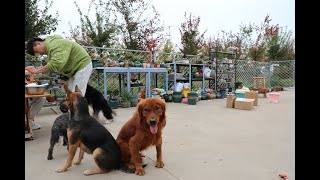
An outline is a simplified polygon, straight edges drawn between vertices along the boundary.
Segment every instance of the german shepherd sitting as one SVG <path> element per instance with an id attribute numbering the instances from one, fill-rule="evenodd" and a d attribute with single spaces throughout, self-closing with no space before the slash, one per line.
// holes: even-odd
<path id="1" fill-rule="evenodd" d="M 75 164 L 79 164 L 83 158 L 84 152 L 92 154 L 95 162 L 99 168 L 84 171 L 84 175 L 88 175 L 106 173 L 114 169 L 119 169 L 121 162 L 121 152 L 119 147 L 117 143 L 111 133 L 93 117 L 89 113 L 87 100 L 83 96 L 79 88 L 76 85 L 75 92 L 72 92 L 65 84 L 64 87 L 67 95 L 66 102 L 69 108 L 69 112 L 70 116 L 69 125 L 67 131 L 68 140 L 69 148 L 66 164 L 61 168 L 57 169 L 56 172 L 62 172 L 67 171 L 68 168 L 72 166 L 72 162 L 74 158 L 76 151 L 79 146 L 80 150 L 79 157 Z"/>

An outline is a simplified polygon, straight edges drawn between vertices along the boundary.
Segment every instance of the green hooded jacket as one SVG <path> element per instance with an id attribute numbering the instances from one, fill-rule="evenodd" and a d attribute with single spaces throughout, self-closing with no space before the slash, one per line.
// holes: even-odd
<path id="1" fill-rule="evenodd" d="M 47 62 L 46 67 L 47 68 L 49 72 L 56 71 L 59 73 L 68 77 L 71 77 L 77 72 L 86 66 L 91 62 L 91 59 L 89 55 L 85 49 L 80 45 L 75 42 L 63 38 L 63 37 L 59 35 L 55 35 L 53 36 L 47 36 L 44 41 L 45 49 L 47 57 L 45 61 Z"/>

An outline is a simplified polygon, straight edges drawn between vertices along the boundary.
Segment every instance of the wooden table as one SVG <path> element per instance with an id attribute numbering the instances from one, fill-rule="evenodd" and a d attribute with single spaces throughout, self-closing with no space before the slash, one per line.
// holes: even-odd
<path id="1" fill-rule="evenodd" d="M 45 93 L 41 95 L 31 95 L 25 94 L 25 108 L 26 124 L 26 128 L 25 128 L 27 132 L 25 134 L 25 139 L 28 139 L 33 140 L 32 127 L 32 123 L 30 117 L 30 107 L 29 100 L 30 98 L 34 98 L 47 97 L 51 95 L 49 94 Z"/>

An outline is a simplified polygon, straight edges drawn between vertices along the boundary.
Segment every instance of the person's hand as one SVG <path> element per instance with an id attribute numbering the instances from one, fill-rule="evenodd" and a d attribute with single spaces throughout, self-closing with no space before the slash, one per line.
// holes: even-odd
<path id="1" fill-rule="evenodd" d="M 28 76 L 33 74 L 28 70 L 25 69 L 25 75 L 29 75 Z"/>
<path id="2" fill-rule="evenodd" d="M 31 74 L 35 74 L 36 70 L 37 69 L 33 66 L 28 66 L 24 68 L 26 69 L 25 70 L 29 71 Z"/>

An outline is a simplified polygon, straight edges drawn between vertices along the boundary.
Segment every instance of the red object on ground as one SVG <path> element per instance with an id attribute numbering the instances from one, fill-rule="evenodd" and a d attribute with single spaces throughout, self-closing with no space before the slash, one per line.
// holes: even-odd
<path id="1" fill-rule="evenodd" d="M 288 178 L 287 174 L 283 173 L 281 173 L 278 175 L 282 178 L 286 180 L 288 180 Z"/>

